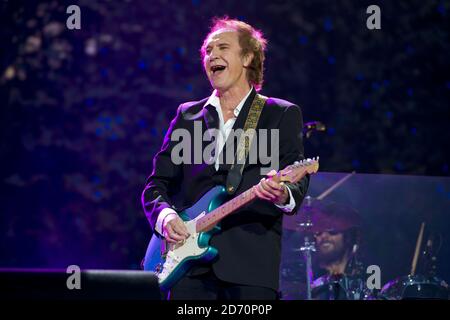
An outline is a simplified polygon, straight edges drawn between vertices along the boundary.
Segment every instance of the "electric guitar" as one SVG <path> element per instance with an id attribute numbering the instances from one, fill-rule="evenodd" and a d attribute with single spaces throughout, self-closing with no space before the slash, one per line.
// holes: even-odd
<path id="1" fill-rule="evenodd" d="M 155 272 L 158 276 L 160 288 L 164 290 L 170 289 L 193 265 L 213 260 L 218 254 L 218 250 L 208 245 L 212 236 L 220 230 L 218 223 L 225 217 L 233 213 L 256 198 L 254 190 L 255 186 L 251 188 L 234 198 L 226 202 L 228 195 L 224 186 L 216 186 L 208 191 L 204 196 L 191 207 L 179 213 L 180 218 L 184 221 L 190 236 L 181 243 L 169 243 L 155 233 L 151 239 L 147 249 L 143 264 L 144 270 Z M 319 158 L 316 159 L 308 159 L 292 164 L 269 178 L 277 182 L 297 182 L 307 174 L 317 173 L 319 166 Z"/>

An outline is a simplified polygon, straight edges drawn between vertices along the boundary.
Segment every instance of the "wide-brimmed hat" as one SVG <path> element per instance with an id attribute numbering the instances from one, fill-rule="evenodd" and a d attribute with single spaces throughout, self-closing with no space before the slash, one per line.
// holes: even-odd
<path id="1" fill-rule="evenodd" d="M 312 224 L 311 231 L 315 233 L 317 232 L 332 231 L 343 232 L 352 228 L 359 228 L 362 224 L 362 219 L 358 212 L 351 206 L 344 204 L 330 201 L 318 200 L 314 200 L 309 209 Z M 303 209 L 308 210 L 308 207 Z"/>

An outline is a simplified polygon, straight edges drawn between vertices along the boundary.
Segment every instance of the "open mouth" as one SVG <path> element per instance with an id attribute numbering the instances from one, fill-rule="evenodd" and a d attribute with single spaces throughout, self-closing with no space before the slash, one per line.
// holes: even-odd
<path id="1" fill-rule="evenodd" d="M 221 65 L 215 65 L 210 68 L 211 71 L 214 75 L 219 74 L 224 70 L 225 70 L 226 67 Z"/>
<path id="2" fill-rule="evenodd" d="M 318 245 L 321 247 L 329 247 L 333 245 L 331 242 L 323 242 Z"/>

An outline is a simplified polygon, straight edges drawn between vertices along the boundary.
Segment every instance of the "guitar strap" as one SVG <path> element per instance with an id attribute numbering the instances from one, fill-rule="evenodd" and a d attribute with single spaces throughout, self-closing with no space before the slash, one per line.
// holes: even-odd
<path id="1" fill-rule="evenodd" d="M 244 125 L 243 134 L 240 136 L 234 161 L 227 175 L 226 190 L 231 196 L 237 190 L 242 178 L 242 174 L 249 151 L 254 137 L 256 133 L 256 128 L 263 108 L 268 98 L 260 94 L 256 94 L 249 111 L 246 121 Z"/>

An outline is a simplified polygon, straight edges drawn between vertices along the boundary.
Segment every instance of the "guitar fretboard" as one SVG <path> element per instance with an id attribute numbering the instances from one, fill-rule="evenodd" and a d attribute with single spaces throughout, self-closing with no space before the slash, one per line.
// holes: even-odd
<path id="1" fill-rule="evenodd" d="M 222 205 L 203 217 L 198 220 L 196 224 L 196 232 L 203 232 L 207 231 L 213 227 L 222 219 L 228 215 L 236 211 L 240 208 L 244 206 L 256 198 L 256 195 L 253 187 L 227 202 Z"/>

